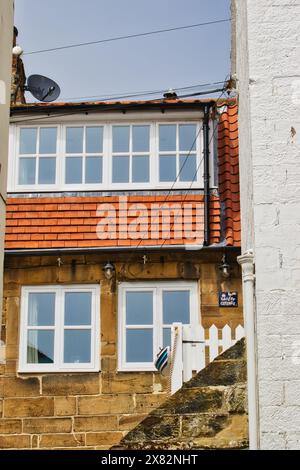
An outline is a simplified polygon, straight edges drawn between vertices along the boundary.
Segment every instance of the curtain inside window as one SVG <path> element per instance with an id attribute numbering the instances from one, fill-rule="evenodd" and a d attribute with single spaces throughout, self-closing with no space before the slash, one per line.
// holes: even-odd
<path id="1" fill-rule="evenodd" d="M 38 338 L 38 330 L 28 330 L 27 345 L 27 363 L 39 363 Z M 28 325 L 38 325 L 38 301 L 37 296 L 33 295 L 29 295 L 28 316 Z"/>

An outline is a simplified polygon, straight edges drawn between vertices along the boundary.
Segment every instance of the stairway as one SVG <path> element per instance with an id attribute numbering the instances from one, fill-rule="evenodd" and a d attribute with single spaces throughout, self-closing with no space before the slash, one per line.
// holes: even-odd
<path id="1" fill-rule="evenodd" d="M 243 338 L 208 365 L 158 408 L 154 410 L 138 425 L 125 436 L 118 445 L 114 446 L 115 450 L 159 449 L 243 449 L 248 447 L 248 433 L 246 395 L 246 372 L 245 339 Z"/>

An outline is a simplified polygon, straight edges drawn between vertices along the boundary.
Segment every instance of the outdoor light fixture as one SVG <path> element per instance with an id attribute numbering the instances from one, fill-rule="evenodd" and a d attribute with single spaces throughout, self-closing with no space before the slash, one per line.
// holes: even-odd
<path id="1" fill-rule="evenodd" d="M 17 45 L 13 47 L 12 52 L 14 56 L 19 57 L 23 54 L 23 49 L 18 45 Z"/>
<path id="2" fill-rule="evenodd" d="M 109 261 L 108 261 L 103 268 L 104 274 L 107 280 L 111 280 L 114 274 L 115 270 L 115 268 L 113 264 Z"/>
<path id="3" fill-rule="evenodd" d="M 225 253 L 222 258 L 222 261 L 220 265 L 219 264 L 219 268 L 221 272 L 223 277 L 225 278 L 229 278 L 230 276 L 230 266 L 227 262 Z"/>

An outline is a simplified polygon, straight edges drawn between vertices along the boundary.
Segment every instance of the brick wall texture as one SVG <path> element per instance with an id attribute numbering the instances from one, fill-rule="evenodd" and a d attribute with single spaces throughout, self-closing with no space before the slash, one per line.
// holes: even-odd
<path id="1" fill-rule="evenodd" d="M 237 72 L 239 91 L 239 129 L 242 227 L 242 251 L 252 248 L 255 254 L 258 361 L 259 416 L 260 446 L 265 449 L 300 449 L 300 364 L 299 355 L 300 333 L 300 190 L 299 182 L 300 172 L 300 120 L 299 116 L 300 96 L 299 25 L 300 0 L 237 0 Z"/>

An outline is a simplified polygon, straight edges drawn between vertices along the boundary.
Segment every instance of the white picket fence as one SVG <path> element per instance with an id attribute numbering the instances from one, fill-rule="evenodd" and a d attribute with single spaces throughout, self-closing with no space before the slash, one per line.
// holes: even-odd
<path id="1" fill-rule="evenodd" d="M 191 379 L 194 372 L 198 372 L 206 367 L 207 364 L 211 362 L 220 354 L 232 346 L 245 335 L 244 329 L 240 324 L 233 332 L 229 325 L 225 325 L 220 331 L 214 324 L 209 328 L 206 335 L 205 329 L 201 325 L 193 326 L 182 325 L 181 323 L 174 323 L 172 326 L 172 333 L 171 352 L 174 356 L 172 361 L 171 382 L 171 394 L 175 393 L 181 387 L 183 383 Z"/>

